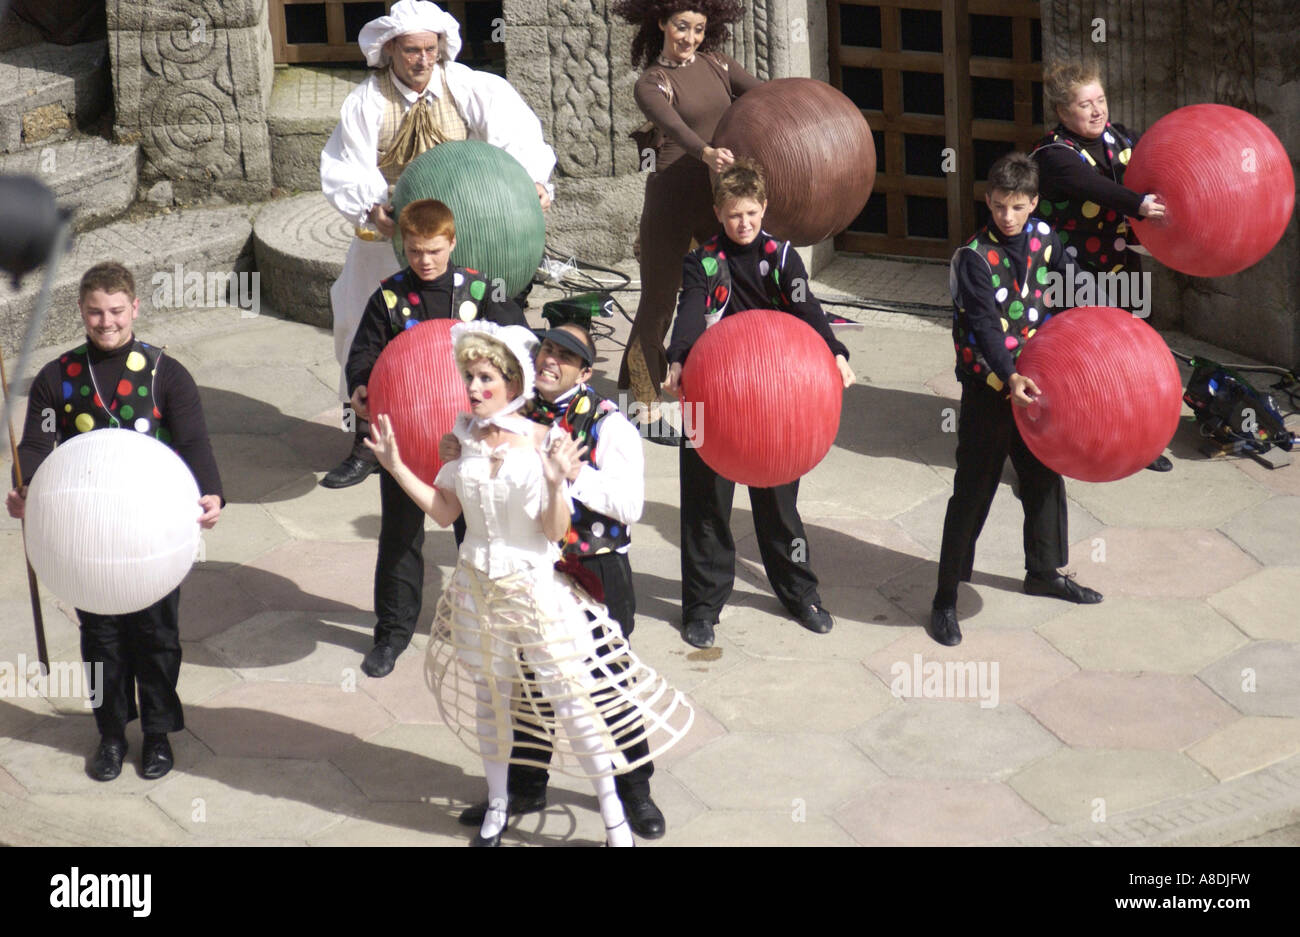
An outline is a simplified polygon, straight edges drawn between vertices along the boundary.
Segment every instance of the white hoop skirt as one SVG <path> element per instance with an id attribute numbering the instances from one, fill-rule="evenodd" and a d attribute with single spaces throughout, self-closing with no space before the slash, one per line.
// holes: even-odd
<path id="1" fill-rule="evenodd" d="M 579 726 L 582 753 L 589 754 L 592 738 L 612 761 L 612 767 L 597 776 L 623 773 L 658 756 L 684 737 L 693 723 L 694 711 L 683 695 L 633 654 L 608 611 L 565 575 L 545 565 L 493 579 L 462 558 L 438 604 L 426 658 L 426 679 L 445 722 L 469 748 L 479 754 L 482 742 L 496 743 L 497 760 L 537 764 L 510 756 L 512 748 L 555 751 L 549 767 L 574 776 L 589 777 L 574 750 L 573 728 Z M 585 718 L 558 723 L 551 704 L 559 700 L 574 700 Z M 635 758 L 628 755 L 629 748 L 644 740 L 650 749 Z M 490 722 L 479 718 L 483 701 L 491 708 Z M 484 740 L 479 727 L 490 726 Z"/>

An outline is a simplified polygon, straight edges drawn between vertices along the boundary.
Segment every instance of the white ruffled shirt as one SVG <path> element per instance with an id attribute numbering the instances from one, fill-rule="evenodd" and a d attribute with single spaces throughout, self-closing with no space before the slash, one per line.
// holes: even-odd
<path id="1" fill-rule="evenodd" d="M 504 149 L 518 160 L 530 177 L 554 196 L 553 186 L 548 181 L 556 162 L 554 151 L 545 143 L 539 119 L 507 81 L 493 74 L 452 62 L 435 69 L 424 92 L 411 90 L 390 73 L 375 72 L 350 93 L 342 105 L 339 122 L 321 154 L 320 173 L 323 193 L 333 206 L 356 226 L 365 225 L 371 206 L 388 202 L 388 183 L 377 166 L 379 133 L 386 104 L 378 82 L 390 79 L 410 108 L 423 96 L 437 99 L 443 87 L 441 71 L 445 70 L 447 85 L 467 125 L 469 138 L 484 141 Z"/>
<path id="2" fill-rule="evenodd" d="M 561 557 L 558 545 L 547 539 L 540 518 L 547 504 L 547 489 L 540 450 L 533 446 L 511 447 L 503 444 L 495 450 L 474 439 L 469 428 L 469 415 L 461 413 L 452 429 L 461 444 L 461 458 L 443 465 L 435 480 L 435 487 L 454 490 L 461 503 L 466 525 L 466 534 L 459 554 L 491 578 L 496 579 L 517 572 L 551 566 Z M 496 476 L 492 475 L 494 456 L 501 460 Z M 571 513 L 572 503 L 566 491 L 565 498 Z"/>

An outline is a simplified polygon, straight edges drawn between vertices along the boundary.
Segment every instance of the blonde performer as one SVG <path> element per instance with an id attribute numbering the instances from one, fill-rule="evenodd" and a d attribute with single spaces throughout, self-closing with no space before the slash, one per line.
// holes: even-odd
<path id="1" fill-rule="evenodd" d="M 475 321 L 454 326 L 451 332 L 456 358 L 466 383 L 471 410 L 459 418 L 453 431 L 461 442 L 461 457 L 444 465 L 431 488 L 402 463 L 389 419 L 377 414 L 369 443 L 383 466 L 425 512 L 445 528 L 463 511 L 467 529 L 456 568 L 439 603 L 425 669 L 444 721 L 484 759 L 489 808 L 471 846 L 498 846 L 508 820 L 507 772 L 516 729 L 555 749 L 554 768 L 593 780 L 609 846 L 634 845 L 612 777 L 659 755 L 686 733 L 694 716 L 684 697 L 633 655 L 606 609 L 572 578 L 576 571 L 558 568 L 560 542 L 568 531 L 572 509 L 566 478 L 583 452 L 566 432 L 534 423 L 517 412 L 533 395 L 533 333 L 522 327 Z M 631 762 L 625 752 L 644 737 L 628 730 L 642 719 L 650 752 Z"/>

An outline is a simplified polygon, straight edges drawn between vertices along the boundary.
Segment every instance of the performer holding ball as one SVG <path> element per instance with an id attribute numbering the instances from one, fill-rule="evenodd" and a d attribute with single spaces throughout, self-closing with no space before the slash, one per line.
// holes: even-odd
<path id="1" fill-rule="evenodd" d="M 573 514 L 567 478 L 577 473 L 584 450 L 560 426 L 545 427 L 517 413 L 533 396 L 535 336 L 525 328 L 473 321 L 452 328 L 456 359 L 466 381 L 471 411 L 458 419 L 454 431 L 461 448 L 461 458 L 443 465 L 433 487 L 422 482 L 402 462 L 389 420 L 378 414 L 369 444 L 389 474 L 424 512 L 445 527 L 463 511 L 467 528 L 458 563 L 438 606 L 426 667 L 446 723 L 468 743 L 476 737 L 488 781 L 488 808 L 472 846 L 497 846 L 508 819 L 508 769 L 516 731 L 532 732 L 536 744 L 554 744 L 556 766 L 593 779 L 610 846 L 634 845 L 612 776 L 641 764 L 679 738 L 666 723 L 675 711 L 690 723 L 689 705 L 634 657 L 606 609 L 555 568 Z M 634 742 L 610 726 L 627 727 L 638 719 L 671 736 L 655 750 L 629 757 Z M 534 699 L 530 687 L 538 687 L 542 699 Z"/>
<path id="2" fill-rule="evenodd" d="M 1044 89 L 1049 107 L 1061 121 L 1030 153 L 1037 163 L 1042 200 L 1037 211 L 1059 234 L 1068 259 L 1089 273 L 1141 273 L 1141 259 L 1133 249 L 1136 242 L 1126 218 L 1163 218 L 1166 207 L 1157 195 L 1136 193 L 1123 185 L 1125 170 L 1141 135 L 1111 121 L 1097 66 L 1070 61 L 1049 68 L 1044 75 Z M 1146 468 L 1163 473 L 1172 469 L 1169 459 L 1162 454 Z"/>
<path id="3" fill-rule="evenodd" d="M 671 363 L 663 390 L 678 395 L 683 367 L 692 347 L 709 325 L 732 313 L 753 309 L 777 309 L 798 316 L 820 333 L 832 351 L 845 389 L 855 381 L 845 346 L 834 337 L 823 309 L 812 294 L 804 264 L 788 242 L 779 242 L 760 229 L 767 204 L 765 176 L 757 163 L 741 158 L 719 176 L 713 193 L 714 213 L 725 231 L 686 256 L 683 265 L 680 303 L 667 356 Z M 735 484 L 715 473 L 689 444 L 680 453 L 680 491 L 682 546 L 683 632 L 687 643 L 703 648 L 713 645 L 714 629 L 734 583 L 735 547 L 729 524 Z M 777 596 L 802 626 L 819 635 L 830 631 L 834 620 L 822 605 L 806 550 L 795 555 L 791 544 L 808 542 L 796 505 L 798 480 L 772 488 L 749 489 L 759 546 L 768 578 Z"/>
<path id="4" fill-rule="evenodd" d="M 1008 454 L 1019 477 L 1024 515 L 1025 593 L 1087 604 L 1100 602 L 1103 596 L 1057 571 L 1068 562 L 1067 511 L 1063 477 L 1042 464 L 1022 441 L 1007 399 L 1015 406 L 1029 406 L 1041 392 L 1034 381 L 1016 372 L 1016 358 L 1050 314 L 1038 274 L 1043 268 L 1060 275 L 1066 274 L 1061 241 L 1048 225 L 1030 215 L 1038 204 L 1038 170 L 1028 155 L 1012 153 L 998 159 L 990 169 L 986 202 L 992 214 L 989 223 L 953 255 L 949 282 L 955 307 L 953 334 L 957 355 L 957 376 L 962 386 L 954 486 L 945 517 L 936 591 L 926 633 L 942 645 L 954 646 L 962 640 L 955 609 L 959 582 L 971 580 L 976 544 L 997 489 Z"/>
<path id="5" fill-rule="evenodd" d="M 659 388 L 667 370 L 664 346 L 680 284 L 682 260 L 694 239 L 701 243 L 718 232 L 717 221 L 707 207 L 711 204 L 710 173 L 721 172 L 735 160 L 731 150 L 710 143 L 717 124 L 733 99 L 762 83 L 737 62 L 718 50 L 729 34 L 727 26 L 741 17 L 744 7 L 734 0 L 651 0 L 618 0 L 611 9 L 638 29 L 632 44 L 632 61 L 646 67 L 633 89 L 636 102 L 654 129 L 637 140 L 655 152 L 647 179 L 639 230 L 641 296 L 620 369 L 618 388 L 631 390 L 634 399 L 647 407 L 648 423 L 658 425 L 646 437 L 652 442 L 679 445 L 681 436 L 668 424 L 659 422 Z"/>

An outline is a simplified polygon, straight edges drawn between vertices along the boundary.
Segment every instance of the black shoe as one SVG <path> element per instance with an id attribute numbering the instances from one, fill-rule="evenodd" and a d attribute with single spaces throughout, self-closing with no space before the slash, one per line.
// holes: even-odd
<path id="1" fill-rule="evenodd" d="M 509 794 L 508 813 L 513 816 L 539 812 L 545 809 L 547 805 L 547 797 L 545 789 L 539 792 L 531 794 Z M 476 827 L 481 827 L 488 809 L 488 802 L 484 801 L 464 809 L 458 818 L 458 823 L 465 826 Z"/>
<path id="2" fill-rule="evenodd" d="M 833 630 L 834 618 L 818 603 L 813 603 L 791 613 L 802 627 L 816 634 L 825 634 Z"/>
<path id="3" fill-rule="evenodd" d="M 387 676 L 394 668 L 396 658 L 400 652 L 388 644 L 376 644 L 366 655 L 361 665 L 362 673 L 374 678 L 381 678 Z"/>
<path id="4" fill-rule="evenodd" d="M 95 780 L 104 782 L 113 780 L 119 776 L 127 749 L 127 744 L 124 738 L 105 738 L 101 740 L 88 768 L 88 774 Z"/>
<path id="5" fill-rule="evenodd" d="M 684 628 L 683 635 L 687 643 L 698 648 L 708 648 L 713 646 L 715 638 L 714 623 L 703 619 L 697 619 L 686 623 Z"/>
<path id="6" fill-rule="evenodd" d="M 953 646 L 960 644 L 962 637 L 954 607 L 949 605 L 941 608 L 932 608 L 929 620 L 925 627 L 927 634 L 934 640 L 942 645 Z"/>
<path id="7" fill-rule="evenodd" d="M 141 761 L 142 777 L 151 780 L 161 778 L 172 769 L 174 762 L 172 750 L 165 734 L 145 734 Z"/>
<path id="8" fill-rule="evenodd" d="M 635 834 L 646 839 L 657 839 L 663 837 L 666 831 L 665 817 L 648 793 L 629 794 L 621 798 L 627 822 Z"/>
<path id="9" fill-rule="evenodd" d="M 1159 472 L 1170 472 L 1173 466 L 1171 460 L 1162 454 L 1158 456 L 1152 463 L 1145 467 L 1148 470 Z"/>
<path id="10" fill-rule="evenodd" d="M 337 466 L 323 477 L 319 483 L 323 488 L 338 489 L 349 487 L 357 484 L 379 469 L 378 461 L 370 461 L 350 455 Z"/>
<path id="11" fill-rule="evenodd" d="M 679 429 L 669 422 L 662 414 L 658 420 L 638 427 L 639 432 L 647 441 L 664 446 L 681 447 L 684 441 L 684 437 Z"/>
<path id="12" fill-rule="evenodd" d="M 1103 600 L 1103 595 L 1092 589 L 1079 585 L 1073 578 L 1056 572 L 1046 574 L 1028 573 L 1024 581 L 1024 590 L 1028 595 L 1054 597 L 1080 604 L 1096 604 Z"/>

